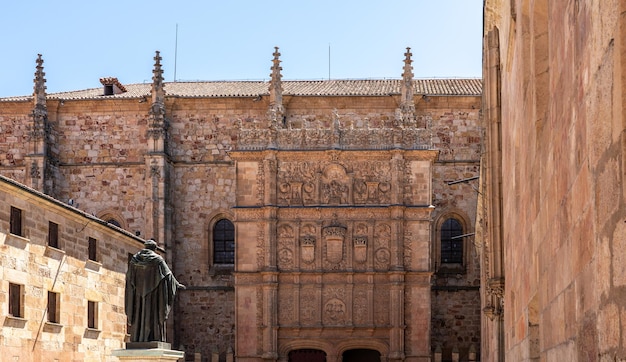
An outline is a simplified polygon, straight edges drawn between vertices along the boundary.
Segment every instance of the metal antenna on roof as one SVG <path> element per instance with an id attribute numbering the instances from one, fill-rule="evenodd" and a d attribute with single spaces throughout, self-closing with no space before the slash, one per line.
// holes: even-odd
<path id="1" fill-rule="evenodd" d="M 176 82 L 177 61 L 177 48 L 178 30 L 178 24 L 176 24 L 175 41 L 175 55 L 174 74 L 174 82 Z"/>
<path id="2" fill-rule="evenodd" d="M 331 57 L 331 51 L 330 44 L 329 42 L 328 51 L 328 78 L 330 81 L 330 77 Z"/>

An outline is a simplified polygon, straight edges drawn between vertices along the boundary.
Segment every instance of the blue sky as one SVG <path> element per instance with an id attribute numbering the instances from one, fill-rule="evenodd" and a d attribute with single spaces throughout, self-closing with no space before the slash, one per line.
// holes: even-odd
<path id="1" fill-rule="evenodd" d="M 405 47 L 412 47 L 415 78 L 481 77 L 482 0 L 280 0 L 270 1 L 248 0 L 179 0 L 175 1 L 113 0 L 102 1 L 68 0 L 31 0 L 26 1 L 7 1 L 0 12 L 0 48 L 3 54 L 0 58 L 0 97 L 32 94 L 35 63 L 38 52 L 43 55 L 48 93 L 100 87 L 99 77 L 117 77 L 122 84 L 150 82 L 155 49 L 161 51 L 165 81 L 173 81 L 176 69 L 176 80 L 268 80 L 274 46 L 280 47 L 284 80 L 335 79 L 366 79 L 401 78 Z"/>

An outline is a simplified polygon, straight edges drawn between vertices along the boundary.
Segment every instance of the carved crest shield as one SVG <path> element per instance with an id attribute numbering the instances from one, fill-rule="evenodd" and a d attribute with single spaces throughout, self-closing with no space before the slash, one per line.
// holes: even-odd
<path id="1" fill-rule="evenodd" d="M 301 240 L 301 260 L 306 263 L 312 263 L 315 259 L 315 236 L 303 236 Z"/>
<path id="2" fill-rule="evenodd" d="M 354 239 L 354 260 L 357 262 L 362 263 L 366 261 L 367 259 L 367 236 L 356 236 Z"/>
<path id="3" fill-rule="evenodd" d="M 326 243 L 326 258 L 329 262 L 334 263 L 339 263 L 343 258 L 343 245 L 346 228 L 339 226 L 331 226 L 324 229 L 324 239 Z"/>

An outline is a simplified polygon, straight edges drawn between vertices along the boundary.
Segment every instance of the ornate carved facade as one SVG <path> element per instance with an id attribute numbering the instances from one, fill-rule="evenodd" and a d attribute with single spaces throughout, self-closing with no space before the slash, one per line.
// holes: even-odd
<path id="1" fill-rule="evenodd" d="M 481 132 L 478 126 L 481 82 L 475 79 L 413 80 L 410 50 L 405 53 L 402 80 L 370 80 L 282 81 L 279 52 L 275 49 L 269 82 L 164 82 L 160 55 L 156 53 L 152 84 L 122 84 L 115 78 L 102 78 L 104 88 L 46 95 L 40 61 L 35 97 L 1 98 L 0 173 L 31 186 L 123 227 L 137 235 L 155 238 L 163 248 L 178 280 L 189 287 L 181 293 L 170 325 L 173 346 L 206 359 L 215 349 L 223 358 L 230 349 L 238 361 L 285 360 L 314 349 L 329 361 L 348 360 L 366 349 L 386 361 L 429 361 L 439 349 L 448 360 L 456 349 L 464 360 L 480 344 L 478 268 L 470 236 L 460 236 L 460 242 L 452 242 L 441 228 L 445 220 L 455 219 L 463 234 L 472 235 L 477 193 L 471 182 L 453 182 L 478 176 Z M 462 257 L 453 264 L 442 262 L 441 251 L 451 247 Z M 39 148 L 34 152 L 21 145 L 29 145 L 28 127 L 44 131 L 31 135 Z"/>

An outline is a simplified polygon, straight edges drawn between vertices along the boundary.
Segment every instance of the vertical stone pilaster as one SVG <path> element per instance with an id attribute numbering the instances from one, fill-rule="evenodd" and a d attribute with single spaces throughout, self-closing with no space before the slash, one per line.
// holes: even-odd
<path id="1" fill-rule="evenodd" d="M 266 361 L 276 361 L 278 358 L 278 351 L 277 347 L 278 335 L 278 272 L 262 272 L 263 282 L 262 290 L 263 294 L 263 313 L 262 317 L 263 325 L 262 339 L 263 343 L 262 348 L 263 352 L 262 359 Z"/>
<path id="2" fill-rule="evenodd" d="M 390 275 L 391 288 L 390 286 L 390 305 L 395 307 L 391 308 L 389 317 L 391 326 L 389 340 L 389 349 L 390 351 L 388 361 L 401 361 L 405 359 L 404 346 L 405 313 L 404 308 L 404 272 L 392 272 Z"/>

